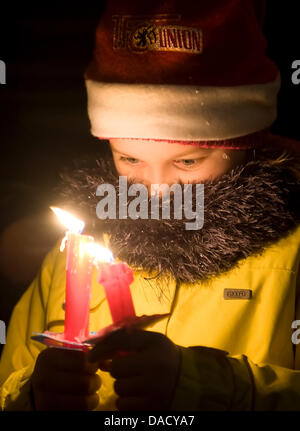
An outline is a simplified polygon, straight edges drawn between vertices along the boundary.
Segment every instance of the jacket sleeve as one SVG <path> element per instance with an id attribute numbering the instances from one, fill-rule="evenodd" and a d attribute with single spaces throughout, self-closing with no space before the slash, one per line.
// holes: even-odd
<path id="1" fill-rule="evenodd" d="M 31 389 L 30 378 L 34 368 L 36 359 L 39 354 L 45 347 L 41 344 L 32 341 L 30 338 L 33 332 L 43 332 L 45 329 L 45 319 L 46 305 L 48 300 L 53 264 L 58 251 L 56 246 L 46 257 L 39 273 L 28 289 L 25 292 L 13 310 L 8 329 L 6 343 L 3 350 L 0 363 L 0 410 L 32 410 L 33 406 L 31 396 Z"/>
<path id="2" fill-rule="evenodd" d="M 230 356 L 226 351 L 204 347 L 180 347 L 181 353 L 181 370 L 179 375 L 171 410 L 286 410 L 300 410 L 300 344 L 294 344 L 295 361 L 293 370 L 271 364 L 254 363 L 245 355 Z M 296 306 L 295 320 L 299 320 L 298 328 L 300 324 L 300 275 L 298 270 Z M 300 328 L 299 330 L 298 341 L 300 343 Z M 293 342 L 289 338 L 286 343 Z M 291 336 L 295 330 L 291 329 Z"/>

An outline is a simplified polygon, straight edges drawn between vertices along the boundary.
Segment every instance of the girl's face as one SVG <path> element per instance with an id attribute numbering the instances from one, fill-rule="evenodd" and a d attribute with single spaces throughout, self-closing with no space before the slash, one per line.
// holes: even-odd
<path id="1" fill-rule="evenodd" d="M 246 158 L 246 151 L 238 150 L 210 149 L 206 149 L 191 145 L 186 145 L 170 143 L 166 141 L 157 142 L 149 140 L 140 140 L 110 139 L 110 144 L 115 164 L 117 171 L 120 176 L 126 176 L 132 180 L 137 180 L 148 186 L 150 192 L 151 184 L 166 184 L 171 185 L 179 182 L 186 183 L 200 183 L 210 179 L 214 179 L 230 170 L 234 167 L 243 163 Z"/>

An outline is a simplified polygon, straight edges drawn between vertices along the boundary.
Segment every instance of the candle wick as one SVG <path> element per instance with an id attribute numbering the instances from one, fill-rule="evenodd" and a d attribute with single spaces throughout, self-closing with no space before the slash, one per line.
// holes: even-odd
<path id="1" fill-rule="evenodd" d="M 65 250 L 67 239 L 67 232 L 62 240 L 60 247 L 60 252 L 63 252 Z"/>

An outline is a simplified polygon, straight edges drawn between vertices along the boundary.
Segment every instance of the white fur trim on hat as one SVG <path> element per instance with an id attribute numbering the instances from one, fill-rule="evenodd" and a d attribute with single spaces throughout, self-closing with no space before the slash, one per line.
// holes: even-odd
<path id="1" fill-rule="evenodd" d="M 227 87 L 213 87 L 173 85 L 131 84 L 99 82 L 87 79 L 86 84 L 88 96 L 88 111 L 91 124 L 91 132 L 94 136 L 104 138 L 133 138 L 179 140 L 223 140 L 247 135 L 268 128 L 277 118 L 277 96 L 280 86 L 280 74 L 276 80 L 265 84 L 261 84 Z"/>

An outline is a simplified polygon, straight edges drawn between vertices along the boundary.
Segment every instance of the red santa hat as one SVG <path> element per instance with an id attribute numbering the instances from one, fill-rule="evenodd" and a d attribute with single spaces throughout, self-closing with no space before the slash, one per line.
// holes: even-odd
<path id="1" fill-rule="evenodd" d="M 93 135 L 102 139 L 119 138 L 165 141 L 188 144 L 198 144 L 203 147 L 216 147 L 241 149 L 259 146 L 263 140 L 263 136 L 277 117 L 277 96 L 280 86 L 280 75 L 276 66 L 266 55 L 266 41 L 260 28 L 264 1 L 246 0 L 215 0 L 205 1 L 153 0 L 149 2 L 113 0 L 108 0 L 106 8 L 97 29 L 94 56 L 85 73 L 85 79 L 88 96 L 88 111 Z"/>

